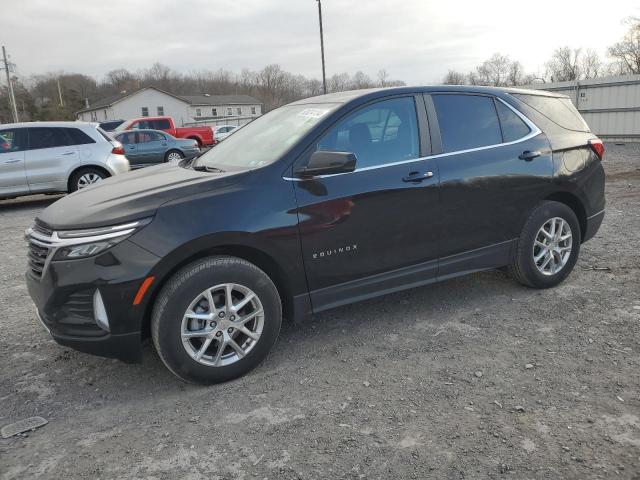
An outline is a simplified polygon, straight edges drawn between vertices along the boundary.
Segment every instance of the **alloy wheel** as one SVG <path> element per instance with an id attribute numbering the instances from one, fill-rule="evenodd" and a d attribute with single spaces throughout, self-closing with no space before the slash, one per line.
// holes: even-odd
<path id="1" fill-rule="evenodd" d="M 562 218 L 555 217 L 548 220 L 541 226 L 536 235 L 533 248 L 533 260 L 539 272 L 546 276 L 554 275 L 561 271 L 567 263 L 571 255 L 572 247 L 572 232 L 569 223 Z"/>
<path id="2" fill-rule="evenodd" d="M 184 315 L 181 326 L 182 345 L 192 359 L 207 366 L 217 367 L 230 365 L 245 357 L 256 345 L 262 333 L 264 324 L 264 313 L 262 304 L 258 296 L 251 289 L 238 284 L 228 283 L 214 286 L 202 292 L 191 302 Z"/>
<path id="3" fill-rule="evenodd" d="M 99 174 L 91 172 L 82 175 L 78 180 L 77 185 L 78 189 L 84 188 L 103 179 Z"/>
<path id="4" fill-rule="evenodd" d="M 168 161 L 178 161 L 182 159 L 183 157 L 180 153 L 176 152 L 171 152 L 167 157 Z"/>

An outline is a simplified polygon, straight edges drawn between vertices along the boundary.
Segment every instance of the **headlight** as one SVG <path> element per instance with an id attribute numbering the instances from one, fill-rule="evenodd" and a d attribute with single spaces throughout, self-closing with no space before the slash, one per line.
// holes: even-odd
<path id="1" fill-rule="evenodd" d="M 89 229 L 61 231 L 54 233 L 58 239 L 56 251 L 53 260 L 79 259 L 94 256 L 103 252 L 124 240 L 149 223 L 151 218 L 114 226 L 93 228 Z"/>
<path id="2" fill-rule="evenodd" d="M 90 243 L 72 246 L 62 247 L 57 250 L 53 260 L 73 259 L 89 257 L 100 253 L 117 244 L 122 239 L 115 239 L 108 241 Z"/>

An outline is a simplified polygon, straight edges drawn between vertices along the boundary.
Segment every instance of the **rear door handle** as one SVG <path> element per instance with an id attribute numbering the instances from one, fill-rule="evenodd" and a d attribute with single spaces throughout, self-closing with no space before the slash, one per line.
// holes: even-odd
<path id="1" fill-rule="evenodd" d="M 541 152 L 536 150 L 537 151 L 524 151 L 520 156 L 519 154 L 519 159 L 527 161 L 530 161 L 537 157 L 541 156 L 542 154 Z"/>
<path id="2" fill-rule="evenodd" d="M 11 159 L 4 162 L 6 164 L 10 164 L 17 163 L 21 161 L 20 159 Z"/>
<path id="3" fill-rule="evenodd" d="M 65 152 L 61 154 L 65 156 L 71 155 L 73 155 L 76 153 L 74 152 Z"/>
<path id="4" fill-rule="evenodd" d="M 424 181 L 426 179 L 430 178 L 434 175 L 432 171 L 427 171 L 426 173 L 412 172 L 407 176 L 403 177 L 402 181 L 406 182 L 417 183 Z"/>

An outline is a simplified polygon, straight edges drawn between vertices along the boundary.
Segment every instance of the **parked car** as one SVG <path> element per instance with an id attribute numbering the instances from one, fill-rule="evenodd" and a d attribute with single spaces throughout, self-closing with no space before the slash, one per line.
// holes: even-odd
<path id="1" fill-rule="evenodd" d="M 4 137 L 1 134 L 0 137 L 0 152 L 4 151 L 8 151 L 10 149 L 10 145 L 9 140 Z"/>
<path id="2" fill-rule="evenodd" d="M 214 127 L 214 136 L 216 143 L 222 141 L 234 132 L 239 127 L 231 125 L 222 125 Z"/>
<path id="3" fill-rule="evenodd" d="M 0 198 L 5 198 L 31 194 L 59 192 L 73 192 L 108 177 L 129 171 L 129 162 L 125 157 L 122 145 L 111 139 L 96 124 L 77 122 L 31 122 L 0 125 L 0 134 L 3 138 L 0 150 Z"/>
<path id="4" fill-rule="evenodd" d="M 255 367 L 275 344 L 283 317 L 296 321 L 334 307 L 470 273 L 506 266 L 519 283 L 542 290 L 561 283 L 575 266 L 582 244 L 597 233 L 605 213 L 603 144 L 592 132 L 566 96 L 538 91 L 449 85 L 433 87 L 409 87 L 343 92 L 298 101 L 261 116 L 194 161 L 168 164 L 111 180 L 54 203 L 39 215 L 29 235 L 30 247 L 27 285 L 42 320 L 58 343 L 86 352 L 133 361 L 141 359 L 141 340 L 149 334 L 162 361 L 180 379 L 199 383 L 221 382 L 240 376 Z"/>
<path id="5" fill-rule="evenodd" d="M 214 136 L 212 128 L 207 126 L 195 127 L 176 127 L 172 118 L 167 116 L 159 117 L 144 117 L 126 121 L 114 130 L 120 132 L 128 130 L 139 129 L 151 129 L 164 131 L 176 138 L 185 138 L 198 141 L 198 147 L 207 146 L 212 146 L 214 143 Z"/>
<path id="6" fill-rule="evenodd" d="M 114 138 L 124 146 L 126 156 L 130 163 L 132 168 L 142 167 L 165 162 L 181 160 L 185 158 L 190 159 L 200 154 L 200 148 L 195 140 L 187 139 L 177 139 L 169 134 L 161 131 L 153 130 L 138 130 L 123 132 L 115 135 Z"/>
<path id="7" fill-rule="evenodd" d="M 102 130 L 106 132 L 110 132 L 113 131 L 125 121 L 126 120 L 113 120 L 111 121 L 101 122 L 99 125 Z"/>

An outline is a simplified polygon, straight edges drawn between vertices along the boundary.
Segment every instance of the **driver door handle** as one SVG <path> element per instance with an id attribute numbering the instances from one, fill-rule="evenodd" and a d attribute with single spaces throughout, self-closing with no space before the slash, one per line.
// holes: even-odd
<path id="1" fill-rule="evenodd" d="M 424 181 L 425 179 L 432 178 L 434 174 L 433 173 L 432 171 L 426 171 L 428 172 L 422 174 L 418 172 L 412 172 L 407 176 L 403 177 L 403 181 L 405 182 L 418 183 Z"/>
<path id="2" fill-rule="evenodd" d="M 541 156 L 542 154 L 539 150 L 533 151 L 527 151 L 529 150 L 525 151 L 520 155 L 519 154 L 519 159 L 527 161 L 530 161 L 537 157 Z"/>

